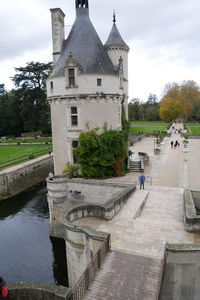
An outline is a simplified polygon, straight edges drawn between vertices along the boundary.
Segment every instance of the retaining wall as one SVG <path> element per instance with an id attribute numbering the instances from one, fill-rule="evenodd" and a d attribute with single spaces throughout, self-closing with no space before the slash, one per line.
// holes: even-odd
<path id="1" fill-rule="evenodd" d="M 14 167 L 8 168 L 0 172 L 0 200 L 16 195 L 25 190 L 33 186 L 46 179 L 50 171 L 53 170 L 53 155 L 47 156 L 45 154 L 45 157 L 37 158 Z"/>
<path id="2" fill-rule="evenodd" d="M 160 300 L 179 299 L 185 300 L 200 299 L 200 284 L 199 286 L 200 278 L 200 245 L 190 244 L 178 244 L 180 245 L 167 244 L 166 251 L 166 260 L 164 269 L 162 289 L 161 290 Z"/>
<path id="3" fill-rule="evenodd" d="M 40 299 L 45 300 L 66 300 L 70 290 L 66 287 L 47 284 L 35 283 L 23 283 L 19 282 L 21 283 L 12 283 L 8 284 L 8 288 L 10 293 L 9 299 L 12 300 L 36 300 Z"/>

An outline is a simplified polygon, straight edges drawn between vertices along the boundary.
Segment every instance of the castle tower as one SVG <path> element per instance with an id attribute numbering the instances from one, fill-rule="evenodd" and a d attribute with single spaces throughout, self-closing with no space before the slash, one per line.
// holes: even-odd
<path id="1" fill-rule="evenodd" d="M 128 83 L 128 59 L 129 47 L 124 41 L 122 38 L 116 25 L 116 20 L 115 11 L 113 14 L 113 25 L 111 31 L 107 40 L 104 46 L 107 50 L 107 52 L 116 69 L 118 69 L 119 74 L 120 78 L 120 87 L 123 91 L 124 89 L 124 93 L 127 97 L 126 98 L 126 112 L 128 113 Z"/>
<path id="2" fill-rule="evenodd" d="M 112 30 L 109 38 L 104 47 L 100 39 L 89 18 L 89 5 L 88 0 L 75 0 L 76 14 L 76 18 L 71 30 L 66 40 L 63 41 L 60 54 L 56 58 L 53 70 L 47 81 L 47 94 L 51 107 L 52 130 L 55 174 L 60 174 L 65 169 L 67 162 L 74 163 L 73 150 L 77 145 L 80 133 L 89 129 L 99 128 L 102 129 L 106 121 L 110 129 L 121 130 L 121 102 L 128 97 L 128 90 L 126 86 L 128 82 L 128 75 L 124 76 L 127 66 L 124 61 L 127 63 L 128 46 L 124 42 L 116 45 L 113 52 L 113 38 L 116 34 L 116 27 Z M 62 26 L 57 26 L 58 31 L 57 35 L 62 37 Z M 120 34 L 118 33 L 117 41 L 119 41 Z M 53 24 L 51 29 L 54 30 Z"/>

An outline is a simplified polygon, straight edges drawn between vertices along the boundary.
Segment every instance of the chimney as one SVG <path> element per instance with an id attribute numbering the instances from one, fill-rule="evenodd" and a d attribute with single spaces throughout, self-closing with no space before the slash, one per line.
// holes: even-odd
<path id="1" fill-rule="evenodd" d="M 53 53 L 53 61 L 54 65 L 55 65 L 59 58 L 61 54 L 62 46 L 65 38 L 65 34 L 64 21 L 65 15 L 61 9 L 59 8 L 52 8 L 54 9 L 50 9 L 51 13 L 52 29 L 52 35 Z"/>

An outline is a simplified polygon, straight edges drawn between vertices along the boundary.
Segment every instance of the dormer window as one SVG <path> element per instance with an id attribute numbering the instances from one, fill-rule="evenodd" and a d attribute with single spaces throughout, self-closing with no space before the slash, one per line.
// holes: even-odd
<path id="1" fill-rule="evenodd" d="M 97 86 L 102 86 L 102 79 L 101 78 L 97 78 Z"/>
<path id="2" fill-rule="evenodd" d="M 69 87 L 75 87 L 75 72 L 74 68 L 69 68 L 68 71 L 68 77 Z"/>
<path id="3" fill-rule="evenodd" d="M 78 64 L 74 58 L 73 59 L 73 54 L 70 52 L 69 56 L 66 62 L 65 69 L 66 89 L 67 88 L 76 88 L 79 86 L 77 85 L 78 69 L 79 69 Z"/>

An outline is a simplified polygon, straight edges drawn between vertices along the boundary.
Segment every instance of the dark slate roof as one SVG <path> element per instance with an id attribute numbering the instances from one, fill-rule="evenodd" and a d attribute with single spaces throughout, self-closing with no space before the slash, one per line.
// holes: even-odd
<path id="1" fill-rule="evenodd" d="M 120 47 L 124 47 L 128 49 L 129 51 L 129 46 L 126 44 L 122 38 L 116 25 L 115 22 L 114 22 L 109 36 L 104 46 L 106 47 L 115 46 Z"/>
<path id="2" fill-rule="evenodd" d="M 94 28 L 89 18 L 88 8 L 82 7 L 76 9 L 76 19 L 67 39 L 65 40 L 63 49 L 61 55 L 56 64 L 50 77 L 55 77 L 64 75 L 64 68 L 67 60 L 70 54 L 72 54 L 74 59 L 76 60 L 80 68 L 81 74 L 114 74 L 114 66 Z"/>

